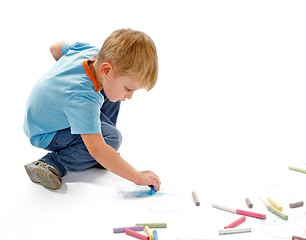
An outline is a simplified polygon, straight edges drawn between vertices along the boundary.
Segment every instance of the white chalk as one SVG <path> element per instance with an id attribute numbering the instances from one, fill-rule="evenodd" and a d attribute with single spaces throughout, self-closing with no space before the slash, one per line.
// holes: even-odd
<path id="1" fill-rule="evenodd" d="M 264 199 L 264 198 L 259 195 L 258 196 L 260 200 L 266 207 L 270 205 L 271 204 Z"/>
<path id="2" fill-rule="evenodd" d="M 250 227 L 248 228 L 237 228 L 223 229 L 219 230 L 219 235 L 229 234 L 236 233 L 240 233 L 251 232 L 251 228 Z"/>
<path id="3" fill-rule="evenodd" d="M 212 206 L 215 208 L 223 210 L 234 213 L 236 213 L 236 209 L 234 209 L 226 207 L 213 203 L 212 202 Z"/>

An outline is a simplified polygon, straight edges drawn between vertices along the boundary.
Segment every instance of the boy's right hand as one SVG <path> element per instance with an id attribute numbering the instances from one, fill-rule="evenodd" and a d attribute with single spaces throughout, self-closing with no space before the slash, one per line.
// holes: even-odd
<path id="1" fill-rule="evenodd" d="M 138 180 L 134 182 L 136 183 L 134 184 L 142 186 L 153 185 L 155 190 L 155 191 L 159 191 L 160 187 L 160 180 L 159 178 L 154 172 L 150 171 L 138 171 Z"/>

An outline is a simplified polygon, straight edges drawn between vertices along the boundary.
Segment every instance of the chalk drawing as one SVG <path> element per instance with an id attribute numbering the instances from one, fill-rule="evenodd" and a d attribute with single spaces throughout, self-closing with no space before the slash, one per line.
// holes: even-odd
<path id="1" fill-rule="evenodd" d="M 156 198 L 165 196 L 170 197 L 175 197 L 180 195 L 180 193 L 178 189 L 173 186 L 166 184 L 162 184 L 159 191 L 151 195 L 149 194 L 150 190 L 150 187 L 146 186 L 134 186 L 120 190 L 118 193 L 119 197 L 123 199 L 139 199 L 152 198 Z"/>
<path id="2" fill-rule="evenodd" d="M 283 225 L 273 226 L 266 225 L 262 225 L 262 232 L 266 234 L 268 236 L 272 238 L 283 239 L 288 239 L 292 237 L 294 235 L 302 236 L 306 235 L 306 231 L 305 228 L 295 223 L 287 222 L 287 223 Z"/>
<path id="3" fill-rule="evenodd" d="M 158 202 L 153 202 L 146 206 L 147 209 L 153 212 L 158 213 L 170 213 L 175 211 L 176 209 L 176 205 L 171 201 L 166 201 L 168 202 L 162 201 L 156 201 Z"/>
<path id="4" fill-rule="evenodd" d="M 291 238 L 294 232 L 294 235 L 302 236 L 306 235 L 306 231 L 305 226 L 301 226 L 299 223 L 295 222 L 295 219 L 302 218 L 306 217 L 305 216 L 305 211 L 302 209 L 297 210 L 296 208 L 296 210 L 288 211 L 289 220 L 287 221 L 279 217 L 272 213 L 267 213 L 267 217 L 266 220 L 258 219 L 258 223 L 259 221 L 261 225 L 261 231 L 268 236 L 272 238 L 282 239 L 286 239 Z M 297 217 L 292 217 L 292 212 L 294 212 L 299 213 L 294 215 Z M 290 220 L 293 219 L 293 221 Z M 285 213 L 285 208 L 284 211 Z"/>
<path id="5" fill-rule="evenodd" d="M 269 212 L 269 213 L 266 214 L 266 218 L 265 220 L 261 219 L 258 219 L 258 220 L 262 225 L 275 226 L 279 226 L 287 222 L 287 221 L 274 214 Z"/>
<path id="6" fill-rule="evenodd" d="M 291 219 L 301 219 L 306 217 L 306 212 L 304 208 L 294 208 L 296 209 L 291 209 L 289 213 L 290 220 Z"/>

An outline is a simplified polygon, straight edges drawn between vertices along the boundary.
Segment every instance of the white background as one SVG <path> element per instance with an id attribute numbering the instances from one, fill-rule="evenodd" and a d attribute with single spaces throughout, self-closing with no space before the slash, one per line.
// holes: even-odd
<path id="1" fill-rule="evenodd" d="M 179 205 L 170 215 L 152 217 L 142 214 L 142 205 L 134 201 L 119 200 L 117 191 L 134 185 L 108 172 L 94 169 L 68 175 L 59 191 L 50 191 L 30 182 L 22 165 L 41 158 L 46 152 L 31 146 L 22 129 L 25 104 L 30 91 L 35 82 L 54 62 L 48 47 L 56 41 L 73 40 L 89 42 L 100 47 L 107 36 L 115 29 L 128 27 L 146 32 L 154 41 L 157 47 L 160 67 L 158 83 L 151 92 L 141 91 L 135 93 L 133 99 L 122 104 L 117 127 L 123 134 L 123 143 L 120 150 L 121 156 L 139 170 L 151 169 L 159 175 L 164 186 L 175 186 L 181 194 L 175 201 L 194 207 L 190 193 L 196 188 L 200 196 L 202 209 L 211 209 L 210 205 L 217 197 L 234 198 L 232 189 L 242 187 L 241 197 L 245 199 L 247 192 L 256 196 L 261 192 L 274 189 L 275 195 L 287 194 L 288 189 L 299 180 L 305 183 L 305 175 L 289 172 L 286 167 L 292 162 L 305 163 L 306 129 L 306 78 L 305 64 L 306 60 L 306 1 L 108 1 L 0 1 L 0 13 L 1 125 L 1 162 L 0 239 L 119 239 L 111 233 L 113 227 L 132 225 L 137 221 L 153 221 L 181 217 L 184 226 L 184 216 Z M 180 235 L 176 221 L 170 220 L 169 228 L 162 233 L 168 239 L 178 239 L 184 237 L 217 238 L 217 228 L 210 226 L 194 236 L 195 229 L 190 226 Z M 134 207 L 138 214 L 128 212 L 123 206 Z M 194 213 L 197 218 L 204 215 L 199 211 Z M 134 239 L 121 234 L 121 239 Z M 297 186 L 296 197 L 300 194 Z"/>

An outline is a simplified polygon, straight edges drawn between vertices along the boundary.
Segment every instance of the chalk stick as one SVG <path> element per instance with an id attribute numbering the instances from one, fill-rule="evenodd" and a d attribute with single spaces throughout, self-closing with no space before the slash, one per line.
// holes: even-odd
<path id="1" fill-rule="evenodd" d="M 239 225 L 245 221 L 246 219 L 245 215 L 244 217 L 243 215 L 242 217 L 230 224 L 225 227 L 224 228 L 224 229 L 233 228 Z"/>
<path id="2" fill-rule="evenodd" d="M 143 226 L 132 226 L 130 227 L 124 227 L 114 228 L 113 231 L 115 233 L 124 233 L 127 228 L 132 230 L 135 231 L 143 231 L 144 227 L 143 229 Z"/>
<path id="3" fill-rule="evenodd" d="M 288 220 L 288 216 L 278 210 L 272 206 L 268 205 L 267 208 L 267 209 L 280 217 L 285 220 Z"/>
<path id="4" fill-rule="evenodd" d="M 302 201 L 298 202 L 292 203 L 289 204 L 290 208 L 295 208 L 300 207 L 304 205 L 304 202 Z"/>
<path id="5" fill-rule="evenodd" d="M 194 201 L 196 205 L 196 206 L 200 206 L 200 204 L 199 200 L 195 191 L 193 191 L 192 194 Z"/>
<path id="6" fill-rule="evenodd" d="M 156 232 L 156 230 L 153 230 L 154 240 L 158 240 L 157 230 Z"/>
<path id="7" fill-rule="evenodd" d="M 225 229 L 219 230 L 219 235 L 229 234 L 236 233 L 240 233 L 251 232 L 251 228 L 231 228 L 229 229 Z"/>
<path id="8" fill-rule="evenodd" d="M 253 205 L 249 198 L 246 198 L 245 200 L 248 207 L 251 208 L 253 207 Z"/>
<path id="9" fill-rule="evenodd" d="M 212 206 L 219 209 L 242 215 L 256 218 L 265 219 L 266 219 L 266 215 L 264 214 L 263 214 L 252 212 L 247 211 L 238 209 L 234 209 L 226 207 L 216 204 L 213 203 Z"/>
<path id="10" fill-rule="evenodd" d="M 147 240 L 151 239 L 147 236 L 141 234 L 132 230 L 127 228 L 126 230 L 125 228 L 125 233 L 129 235 L 137 238 L 143 240 Z"/>
<path id="11" fill-rule="evenodd" d="M 152 189 L 149 191 L 149 195 L 154 195 L 152 194 L 156 193 L 155 189 L 153 185 L 147 185 Z"/>
<path id="12" fill-rule="evenodd" d="M 238 214 L 251 217 L 262 219 L 266 219 L 266 215 L 264 214 L 263 214 L 252 212 L 247 211 L 238 209 L 236 211 L 237 215 Z"/>
<path id="13" fill-rule="evenodd" d="M 267 199 L 275 208 L 281 212 L 282 212 L 283 208 L 273 199 L 270 197 L 267 198 Z"/>
<path id="14" fill-rule="evenodd" d="M 148 226 L 145 226 L 144 229 L 150 239 L 153 240 L 154 238 L 154 236 L 151 230 Z"/>
<path id="15" fill-rule="evenodd" d="M 167 223 L 137 223 L 136 226 L 147 226 L 151 228 L 167 228 Z"/>
<path id="16" fill-rule="evenodd" d="M 258 196 L 262 203 L 266 206 L 270 205 L 270 203 L 265 200 L 264 199 L 264 198 L 259 195 L 260 196 Z"/>
<path id="17" fill-rule="evenodd" d="M 154 195 L 152 194 L 156 193 L 155 189 L 151 189 L 148 194 L 150 195 Z"/>
<path id="18" fill-rule="evenodd" d="M 301 172 L 302 173 L 306 173 L 306 169 L 296 167 L 292 166 L 288 166 L 289 169 L 295 171 Z"/>
<path id="19" fill-rule="evenodd" d="M 292 236 L 292 240 L 306 240 L 306 238 L 304 238 L 296 236 Z"/>
<path id="20" fill-rule="evenodd" d="M 212 203 L 212 207 L 226 211 L 234 213 L 236 213 L 236 209 L 234 209 L 222 206 L 218 204 Z"/>

